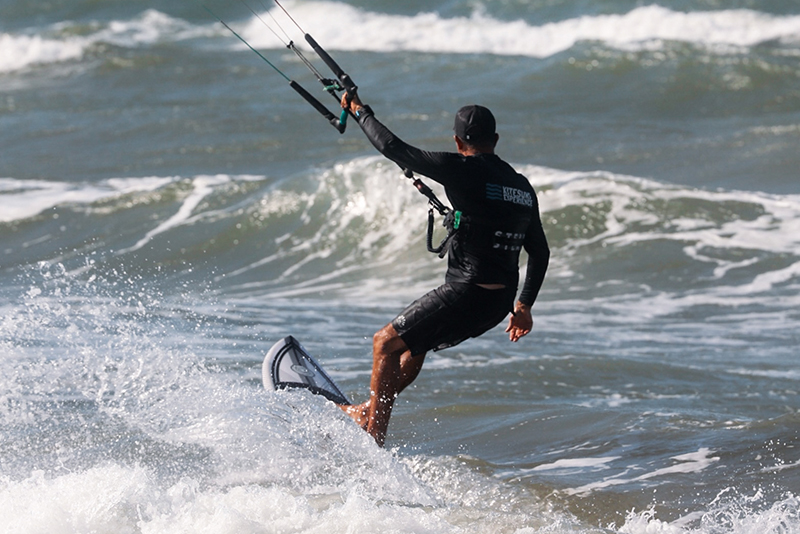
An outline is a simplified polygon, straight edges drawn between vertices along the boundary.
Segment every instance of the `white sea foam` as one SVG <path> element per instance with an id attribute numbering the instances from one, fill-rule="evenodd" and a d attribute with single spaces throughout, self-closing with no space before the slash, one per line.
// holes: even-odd
<path id="1" fill-rule="evenodd" d="M 0 37 L 0 73 L 18 70 L 34 64 L 60 62 L 78 59 L 83 55 L 86 46 L 82 39 L 50 39 L 35 35 L 31 36 L 25 35 L 14 35 L 3 33 Z"/>
<path id="2" fill-rule="evenodd" d="M 775 304 L 788 309 L 797 303 L 800 259 L 789 261 L 800 249 L 800 196 L 734 191 L 708 191 L 602 172 L 588 173 L 568 172 L 534 166 L 519 166 L 537 189 L 544 224 L 560 231 L 562 214 L 583 212 L 592 223 L 577 219 L 568 222 L 582 231 L 564 242 L 553 242 L 559 248 L 548 276 L 552 281 L 573 279 L 574 261 L 596 246 L 620 250 L 674 243 L 682 250 L 683 263 L 701 265 L 708 282 L 693 290 L 672 292 L 638 290 L 603 301 L 602 306 L 620 317 L 650 318 L 705 304 L 741 307 L 773 294 Z M 441 272 L 438 260 L 422 251 L 426 204 L 393 167 L 375 156 L 340 164 L 329 170 L 312 170 L 307 185 L 271 188 L 246 202 L 246 211 L 254 222 L 297 218 L 307 230 L 301 234 L 272 235 L 269 226 L 264 229 L 273 246 L 262 256 L 219 274 L 215 279 L 248 291 L 271 288 L 273 298 L 349 290 L 351 299 L 370 298 L 391 288 L 386 298 L 403 298 L 424 290 Z M 142 234 L 118 249 L 118 254 L 140 249 L 156 236 L 198 223 L 239 216 L 236 206 L 197 210 L 206 198 L 220 194 L 234 182 L 262 180 L 266 177 L 222 175 L 218 176 L 124 178 L 84 184 L 0 179 L 1 219 L 7 222 L 32 217 L 58 205 L 82 206 L 96 216 L 113 216 L 109 211 L 125 209 L 124 203 L 88 207 L 94 202 L 136 192 L 155 191 L 181 182 L 170 217 L 148 222 Z M 378 266 L 387 269 L 379 279 L 369 274 Z M 564 293 L 557 300 L 566 307 L 573 304 Z M 269 271 L 276 265 L 286 266 L 282 273 Z M 742 272 L 753 273 L 748 280 L 739 276 Z M 267 270 L 272 275 L 252 277 Z M 347 280 L 358 280 L 356 289 Z"/>
<path id="3" fill-rule="evenodd" d="M 197 37 L 209 35 L 214 33 L 214 29 L 207 25 L 197 26 L 183 20 L 168 15 L 153 9 L 148 9 L 129 21 L 113 21 L 89 37 L 90 42 L 105 42 L 125 47 L 135 47 L 153 44 L 161 42 L 175 42 Z"/>
<path id="4" fill-rule="evenodd" d="M 331 403 L 303 392 L 266 392 L 238 371 L 232 374 L 208 369 L 190 348 L 183 327 L 171 338 L 167 332 L 176 326 L 180 313 L 154 305 L 155 295 L 112 296 L 65 302 L 62 291 L 38 287 L 28 292 L 23 308 L 4 315 L 0 325 L 0 345 L 13 336 L 20 340 L 57 335 L 56 358 L 43 355 L 48 349 L 17 343 L 0 358 L 2 385 L 0 415 L 4 428 L 4 470 L 0 477 L 0 512 L 6 531 L 18 533 L 169 532 L 273 532 L 280 529 L 298 532 L 364 532 L 457 533 L 472 529 L 488 532 L 509 532 L 569 519 L 533 497 L 523 502 L 514 499 L 514 489 L 448 459 L 402 458 L 382 448 Z M 126 314 L 133 301 L 153 297 L 136 313 Z M 64 291 L 72 284 L 68 275 L 54 274 Z M 112 286 L 136 286 L 131 280 L 116 276 Z M 553 533 L 582 533 L 587 529 L 563 527 Z M 43 445 L 55 426 L 54 449 Z M 498 513 L 495 499 L 503 499 L 502 515 Z M 99 278 L 89 289 L 102 285 Z"/>
<path id="5" fill-rule="evenodd" d="M 669 522 L 658 519 L 656 511 L 652 509 L 639 512 L 633 510 L 628 513 L 624 525 L 618 530 L 622 534 L 708 534 L 715 533 L 748 534 L 781 534 L 798 531 L 800 524 L 798 512 L 800 511 L 800 499 L 791 494 L 785 495 L 783 499 L 768 504 L 759 490 L 753 495 L 743 495 L 730 488 L 721 492 L 705 511 L 689 513 L 675 521 Z"/>
<path id="6" fill-rule="evenodd" d="M 235 284 L 245 275 L 268 264 L 291 260 L 291 265 L 276 278 L 266 282 L 275 288 L 269 292 L 271 298 L 294 297 L 326 291 L 332 292 L 346 288 L 352 301 L 362 297 L 372 299 L 376 291 L 384 291 L 386 279 L 358 275 L 382 267 L 399 266 L 399 277 L 409 277 L 433 264 L 432 256 L 420 260 L 409 258 L 411 251 L 418 250 L 424 231 L 426 205 L 394 165 L 388 164 L 377 155 L 336 165 L 331 170 L 315 171 L 312 183 L 317 184 L 315 190 L 301 193 L 273 190 L 259 202 L 258 210 L 274 211 L 276 202 L 288 199 L 306 228 L 306 232 L 273 237 L 280 246 L 275 252 L 217 278 Z M 264 286 L 264 280 L 237 286 L 238 289 L 251 291 Z M 397 283 L 410 291 L 422 291 L 426 284 L 415 287 L 414 282 Z M 343 283 L 342 279 L 358 279 L 357 288 Z M 313 278 L 303 273 L 314 270 Z"/>
<path id="7" fill-rule="evenodd" d="M 800 380 L 800 370 L 792 369 L 787 370 L 775 369 L 764 370 L 756 369 L 746 369 L 742 368 L 740 369 L 732 369 L 728 371 L 728 373 L 746 376 L 763 377 L 779 380 Z"/>
<path id="8" fill-rule="evenodd" d="M 172 182 L 175 178 L 159 177 L 146 177 L 142 178 L 113 178 L 93 184 L 78 184 L 56 181 L 34 180 L 20 180 L 9 178 L 0 178 L 0 198 L 2 205 L 0 212 L 0 222 L 8 222 L 32 217 L 56 206 L 70 204 L 86 204 L 107 198 L 136 191 L 152 191 Z"/>
<path id="9" fill-rule="evenodd" d="M 23 534 L 42 532 L 57 534 L 78 534 L 100 532 L 141 532 L 145 534 L 195 533 L 224 534 L 284 532 L 382 532 L 418 534 L 454 534 L 472 531 L 568 534 L 589 534 L 598 530 L 579 526 L 567 516 L 530 508 L 525 512 L 510 513 L 505 502 L 501 513 L 484 503 L 476 503 L 466 515 L 457 507 L 408 505 L 395 501 L 382 502 L 374 496 L 351 491 L 340 494 L 326 494 L 324 488 L 299 493 L 277 485 L 249 484 L 233 484 L 226 487 L 205 487 L 189 476 L 173 484 L 159 484 L 148 471 L 140 467 L 124 467 L 113 463 L 84 471 L 48 477 L 39 472 L 21 481 L 0 478 L 0 512 L 4 516 L 5 531 Z M 480 487 L 465 488 L 464 501 L 480 493 Z"/>
<path id="10" fill-rule="evenodd" d="M 295 19 L 327 49 L 382 52 L 408 51 L 438 53 L 516 55 L 543 58 L 568 50 L 580 42 L 597 41 L 613 47 L 629 50 L 661 48 L 664 41 L 676 41 L 716 47 L 718 52 L 726 53 L 725 47 L 747 47 L 774 40 L 792 44 L 800 42 L 800 16 L 774 16 L 746 9 L 713 11 L 677 12 L 657 5 L 643 6 L 622 14 L 586 16 L 538 25 L 523 20 L 501 21 L 479 10 L 470 16 L 448 18 L 434 12 L 423 12 L 408 16 L 373 12 L 334 2 L 298 2 L 287 5 Z M 32 29 L 25 32 L 0 34 L 0 73 L 15 71 L 39 64 L 56 63 L 80 59 L 90 47 L 98 43 L 107 43 L 124 47 L 138 47 L 202 37 L 226 37 L 225 46 L 245 46 L 237 41 L 218 23 L 196 25 L 149 8 L 133 19 L 94 24 L 97 30 L 84 36 L 68 31 L 71 23 L 64 22 L 43 30 Z M 244 22 L 230 22 L 254 47 L 269 49 L 282 49 L 282 42 L 265 27 L 262 19 L 281 36 L 283 30 L 296 33 L 293 24 L 276 8 L 269 13 L 280 23 L 280 29 L 270 16 L 252 17 Z M 342 31 L 343 26 L 355 31 Z M 297 34 L 294 40 L 303 42 Z"/>
<path id="11" fill-rule="evenodd" d="M 165 41 L 173 42 L 206 35 L 211 35 L 218 31 L 211 24 L 204 26 L 196 26 L 186 21 L 172 17 L 150 8 L 131 20 L 113 21 L 104 24 L 94 23 L 97 31 L 84 35 L 77 35 L 69 29 L 74 25 L 69 22 L 58 23 L 43 30 L 33 29 L 20 33 L 0 33 L 0 73 L 14 71 L 41 64 L 56 63 L 81 59 L 89 48 L 98 43 L 106 43 L 124 47 L 141 47 Z"/>
<path id="12" fill-rule="evenodd" d="M 530 472 L 539 471 L 548 471 L 552 470 L 565 471 L 578 471 L 589 468 L 594 470 L 607 468 L 607 464 L 619 459 L 619 457 L 596 457 L 594 458 L 577 458 L 561 459 L 551 463 L 543 464 L 537 466 L 529 470 Z"/>
<path id="13" fill-rule="evenodd" d="M 580 41 L 600 41 L 610 46 L 628 49 L 658 46 L 660 41 L 677 41 L 707 45 L 725 45 L 745 47 L 772 40 L 783 39 L 791 41 L 800 39 L 800 16 L 773 16 L 749 10 L 678 12 L 656 5 L 638 7 L 625 14 L 586 16 L 538 25 L 521 20 L 507 21 L 499 20 L 481 12 L 475 12 L 469 17 L 446 18 L 434 12 L 423 12 L 410 16 L 394 15 L 362 10 L 345 4 L 328 2 L 299 2 L 288 5 L 294 18 L 325 47 L 332 50 L 362 50 L 379 52 L 410 51 L 441 53 L 478 53 L 547 57 L 569 49 Z M 275 48 L 277 40 L 255 16 L 242 31 L 245 38 L 260 47 Z M 270 12 L 279 21 L 287 19 L 276 9 Z M 356 27 L 358 31 L 341 31 L 342 27 Z M 270 17 L 262 17 L 268 24 L 273 24 Z M 287 21 L 286 28 L 294 26 Z"/>
<path id="14" fill-rule="evenodd" d="M 215 187 L 229 182 L 231 178 L 226 175 L 218 175 L 216 176 L 198 176 L 192 180 L 193 191 L 184 199 L 179 209 L 174 215 L 151 230 L 135 244 L 129 248 L 120 249 L 117 253 L 122 254 L 140 249 L 145 245 L 155 236 L 181 225 L 190 223 L 194 210 L 203 199 L 213 191 Z"/>
<path id="15" fill-rule="evenodd" d="M 787 310 L 800 305 L 800 260 L 800 196 L 738 191 L 712 191 L 659 183 L 654 181 L 602 172 L 592 173 L 559 172 L 530 166 L 521 169 L 539 188 L 539 198 L 543 219 L 557 228 L 562 222 L 557 215 L 580 207 L 587 215 L 587 221 L 571 221 L 572 225 L 583 229 L 588 237 L 572 237 L 558 254 L 564 261 L 573 256 L 577 258 L 598 245 L 620 250 L 674 243 L 682 249 L 683 257 L 677 260 L 707 264 L 711 274 L 701 289 L 669 292 L 636 289 L 629 297 L 618 295 L 603 301 L 602 307 L 630 320 L 645 320 L 704 305 L 735 307 L 758 303 L 768 294 L 773 303 Z M 559 267 L 557 256 L 552 272 L 557 273 Z M 752 273 L 749 279 L 742 279 L 741 272 Z M 777 265 L 770 263 L 772 258 L 779 258 Z M 589 215 L 593 218 L 592 227 L 588 224 Z"/>
<path id="16" fill-rule="evenodd" d="M 707 468 L 719 460 L 719 457 L 713 456 L 714 452 L 706 448 L 702 448 L 697 451 L 672 457 L 673 465 L 657 469 L 632 477 L 627 477 L 623 475 L 617 475 L 579 487 L 564 490 L 565 494 L 574 495 L 586 494 L 604 488 L 638 482 L 677 473 L 695 473 Z"/>
<path id="17" fill-rule="evenodd" d="M 756 192 L 734 191 L 712 191 L 665 184 L 645 179 L 602 172 L 588 173 L 567 172 L 527 165 L 522 170 L 540 188 L 539 201 L 543 215 L 572 206 L 610 206 L 605 217 L 605 231 L 584 240 L 574 240 L 572 245 L 579 247 L 598 242 L 623 246 L 633 245 L 641 241 L 663 239 L 689 243 L 685 251 L 692 258 L 719 264 L 715 274 L 720 278 L 732 268 L 747 266 L 747 261 L 732 265 L 727 261 L 704 255 L 704 248 L 742 249 L 791 254 L 800 250 L 800 195 L 774 195 Z M 702 202 L 723 207 L 727 203 L 753 207 L 762 211 L 763 215 L 749 220 L 736 217 L 721 224 L 701 214 L 687 214 L 680 217 L 668 217 L 648 205 L 662 202 L 683 203 Z M 774 281 L 786 281 L 796 274 L 797 267 L 793 266 L 784 270 L 783 274 L 774 276 Z"/>

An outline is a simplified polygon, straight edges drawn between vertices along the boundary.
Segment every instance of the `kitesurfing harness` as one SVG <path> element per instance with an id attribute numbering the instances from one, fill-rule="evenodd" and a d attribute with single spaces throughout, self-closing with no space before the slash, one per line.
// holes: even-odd
<path id="1" fill-rule="evenodd" d="M 338 64 L 317 42 L 311 35 L 304 30 L 278 0 L 272 0 L 304 35 L 305 40 L 336 77 L 335 80 L 323 76 L 295 45 L 271 14 L 273 21 L 283 33 L 285 37 L 281 37 L 245 0 L 240 0 L 288 49 L 292 50 L 321 83 L 325 91 L 332 95 L 338 103 L 340 99 L 336 92 L 345 91 L 351 98 L 355 96 L 358 88 L 350 77 Z M 440 201 L 429 187 L 412 173 L 410 169 L 402 168 L 404 175 L 413 181 L 412 185 L 429 200 L 428 224 L 426 242 L 428 251 L 438 254 L 440 258 L 446 254 L 450 243 L 461 225 L 462 217 L 461 211 L 454 211 Z M 236 37 L 286 80 L 291 87 L 335 127 L 341 135 L 346 129 L 349 112 L 343 109 L 338 117 L 302 86 L 288 76 L 251 45 L 222 19 L 204 4 L 202 4 L 207 11 Z M 447 234 L 437 247 L 433 247 L 434 219 L 434 209 L 444 218 L 443 225 L 447 230 Z M 259 0 L 263 8 L 269 12 L 263 2 Z"/>
<path id="2" fill-rule="evenodd" d="M 423 182 L 419 178 L 415 178 L 412 171 L 408 169 L 402 169 L 406 177 L 413 180 L 412 185 L 429 200 L 428 223 L 426 237 L 426 244 L 428 252 L 438 254 L 441 259 L 447 252 L 449 243 L 455 235 L 461 225 L 462 212 L 457 210 L 452 210 L 441 202 L 431 189 Z M 437 247 L 433 247 L 434 220 L 434 210 L 444 217 L 442 224 L 447 230 L 447 234 Z"/>

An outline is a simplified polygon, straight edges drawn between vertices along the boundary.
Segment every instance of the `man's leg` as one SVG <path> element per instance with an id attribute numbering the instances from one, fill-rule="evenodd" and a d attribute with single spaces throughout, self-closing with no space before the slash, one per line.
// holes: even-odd
<path id="1" fill-rule="evenodd" d="M 416 379 L 420 372 L 425 360 L 425 353 L 418 355 L 411 355 L 410 351 L 406 350 L 401 357 L 401 370 L 402 380 L 399 393 L 408 387 Z"/>
<path id="2" fill-rule="evenodd" d="M 370 384 L 370 399 L 359 406 L 342 407 L 342 409 L 370 434 L 381 447 L 384 442 L 393 405 L 397 395 L 416 379 L 424 362 L 424 354 L 413 356 L 397 333 L 390 323 L 373 336 L 373 365 Z"/>
<path id="3" fill-rule="evenodd" d="M 373 365 L 370 384 L 370 396 L 366 431 L 375 439 L 379 446 L 383 446 L 394 402 L 401 388 L 402 383 L 401 362 L 403 354 L 408 351 L 405 344 L 397 334 L 393 326 L 388 325 L 374 335 L 373 342 Z"/>

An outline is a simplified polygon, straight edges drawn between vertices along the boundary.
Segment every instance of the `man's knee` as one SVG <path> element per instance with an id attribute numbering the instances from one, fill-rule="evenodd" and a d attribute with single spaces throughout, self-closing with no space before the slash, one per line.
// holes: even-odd
<path id="1" fill-rule="evenodd" d="M 373 335 L 373 352 L 376 357 L 380 355 L 385 356 L 393 355 L 398 357 L 407 350 L 405 343 L 391 324 L 388 324 Z"/>

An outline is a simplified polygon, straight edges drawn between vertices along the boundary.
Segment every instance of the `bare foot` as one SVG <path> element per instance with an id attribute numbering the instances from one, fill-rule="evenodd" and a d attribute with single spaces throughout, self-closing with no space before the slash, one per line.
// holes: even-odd
<path id="1" fill-rule="evenodd" d="M 369 402 L 358 405 L 346 405 L 348 406 L 339 405 L 339 407 L 363 429 L 366 431 L 369 420 L 368 412 Z"/>

